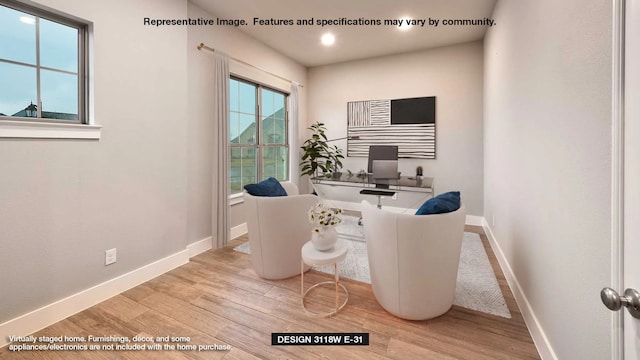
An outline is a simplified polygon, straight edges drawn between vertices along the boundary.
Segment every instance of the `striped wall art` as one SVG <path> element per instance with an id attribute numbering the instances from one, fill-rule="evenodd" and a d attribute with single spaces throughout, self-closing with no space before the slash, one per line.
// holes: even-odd
<path id="1" fill-rule="evenodd" d="M 398 158 L 436 159 L 436 151 L 435 96 L 416 98 L 389 100 L 376 100 L 347 102 L 348 113 L 347 142 L 347 156 L 364 157 L 368 156 L 369 145 L 398 145 Z"/>

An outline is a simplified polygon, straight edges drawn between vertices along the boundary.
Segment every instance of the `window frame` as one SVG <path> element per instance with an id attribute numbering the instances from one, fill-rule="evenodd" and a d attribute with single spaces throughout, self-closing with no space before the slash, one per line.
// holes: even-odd
<path id="1" fill-rule="evenodd" d="M 89 30 L 90 24 L 71 16 L 44 9 L 13 0 L 3 0 L 0 5 L 21 12 L 26 13 L 35 17 L 36 55 L 36 61 L 35 65 L 7 59 L 0 59 L 0 62 L 10 64 L 32 68 L 36 70 L 36 93 L 37 117 L 0 116 L 0 137 L 30 137 L 77 138 L 72 135 L 75 129 L 80 129 L 76 125 L 90 125 L 96 131 L 101 127 L 91 124 L 89 113 L 90 90 L 89 83 Z M 78 60 L 77 73 L 60 69 L 42 66 L 40 62 L 40 18 L 76 29 L 78 33 L 77 40 L 77 54 Z M 77 75 L 77 120 L 42 118 L 41 83 L 41 70 L 53 71 L 57 73 Z M 39 128 L 43 130 L 28 136 L 19 136 L 24 132 Z M 84 135 L 80 135 L 78 138 L 97 138 L 92 135 L 88 136 L 88 131 L 83 131 Z M 21 125 L 21 123 L 38 123 L 42 126 Z"/>
<path id="2" fill-rule="evenodd" d="M 254 144 L 242 143 L 233 143 L 228 138 L 229 156 L 231 156 L 231 149 L 236 148 L 254 148 L 256 152 L 256 180 L 261 181 L 263 174 L 263 159 L 264 149 L 270 147 L 286 147 L 288 156 L 287 161 L 286 177 L 283 181 L 288 181 L 290 178 L 290 169 L 291 171 L 290 157 L 291 147 L 290 143 L 289 104 L 289 93 L 271 86 L 233 74 L 231 74 L 229 81 L 233 80 L 253 86 L 255 90 L 256 101 L 255 126 L 256 135 Z M 262 88 L 284 96 L 284 112 L 285 138 L 284 143 L 265 143 L 263 138 L 262 129 L 262 111 L 263 107 L 262 96 Z M 232 200 L 240 198 L 242 194 L 242 190 L 235 192 L 231 188 L 229 198 Z M 231 161 L 229 164 L 229 185 L 231 182 Z M 229 107 L 229 114 L 231 114 L 231 107 Z M 231 121 L 231 116 L 228 120 Z"/>

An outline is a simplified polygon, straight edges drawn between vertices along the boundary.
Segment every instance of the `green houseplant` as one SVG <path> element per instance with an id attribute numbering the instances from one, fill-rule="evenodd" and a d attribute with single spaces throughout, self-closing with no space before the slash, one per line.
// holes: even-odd
<path id="1" fill-rule="evenodd" d="M 304 142 L 301 148 L 304 152 L 300 163 L 302 175 L 316 176 L 320 175 L 325 175 L 339 171 L 342 167 L 341 159 L 344 159 L 341 149 L 334 145 L 329 145 L 327 137 L 325 133 L 326 129 L 324 123 L 316 122 L 307 129 L 312 132 L 312 136 Z"/>

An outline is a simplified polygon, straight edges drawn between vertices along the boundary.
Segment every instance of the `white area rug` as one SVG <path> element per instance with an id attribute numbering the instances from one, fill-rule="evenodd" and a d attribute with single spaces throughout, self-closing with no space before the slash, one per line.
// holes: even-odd
<path id="1" fill-rule="evenodd" d="M 454 301 L 455 305 L 507 318 L 512 318 L 509 311 L 488 258 L 478 234 L 465 232 L 463 240 Z M 366 245 L 363 227 L 357 225 L 358 218 L 342 215 L 343 222 L 337 228 L 340 237 L 348 241 L 349 251 L 345 260 L 339 267 L 339 276 L 352 279 L 371 284 L 368 262 Z M 249 242 L 237 246 L 234 250 L 249 254 Z M 332 266 L 315 268 L 316 270 L 331 274 L 334 270 Z"/>

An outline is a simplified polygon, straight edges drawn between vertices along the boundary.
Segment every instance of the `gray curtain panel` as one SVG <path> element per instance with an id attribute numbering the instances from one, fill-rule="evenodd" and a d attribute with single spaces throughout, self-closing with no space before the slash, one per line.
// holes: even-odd
<path id="1" fill-rule="evenodd" d="M 217 169 L 217 186 L 214 185 L 213 193 L 217 211 L 217 219 L 211 222 L 217 226 L 217 248 L 223 247 L 228 243 L 230 236 L 229 203 L 228 199 L 229 195 L 229 169 L 228 171 L 229 153 L 228 140 L 229 134 L 229 81 L 230 75 L 228 57 L 217 52 L 214 55 L 214 115 L 215 127 L 217 131 L 215 135 L 217 146 L 217 163 L 214 167 L 214 174 Z"/>
<path id="2" fill-rule="evenodd" d="M 298 145 L 298 121 L 299 104 L 298 106 L 299 98 L 299 84 L 292 81 L 291 84 L 291 92 L 289 98 L 289 152 L 290 162 L 289 160 L 290 168 L 290 181 L 296 184 L 300 189 L 299 178 L 299 173 L 300 173 L 298 165 L 300 161 L 300 155 Z"/>

